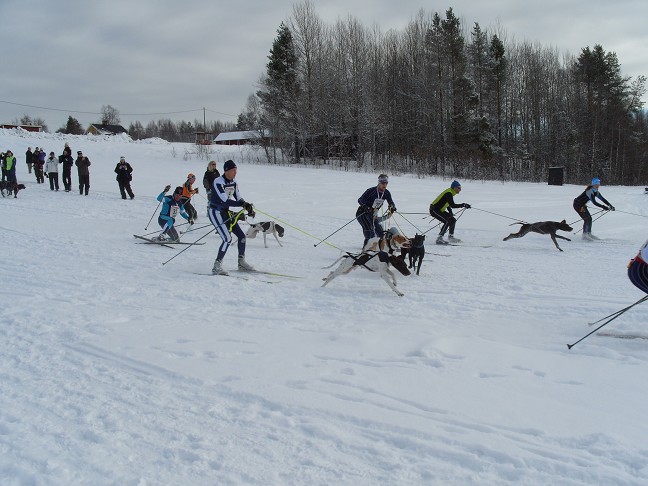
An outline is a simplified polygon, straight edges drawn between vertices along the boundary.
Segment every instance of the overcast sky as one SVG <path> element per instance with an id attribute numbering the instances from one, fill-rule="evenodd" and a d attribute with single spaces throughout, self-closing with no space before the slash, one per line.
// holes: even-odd
<path id="1" fill-rule="evenodd" d="M 268 54 L 280 23 L 291 16 L 293 5 L 300 3 L 290 0 L 211 0 L 111 0 L 103 2 L 72 0 L 0 0 L 0 48 L 2 64 L 0 79 L 0 123 L 7 123 L 26 114 L 44 119 L 52 132 L 62 126 L 70 114 L 84 125 L 99 121 L 98 113 L 103 105 L 110 105 L 120 111 L 122 126 L 139 119 L 144 124 L 152 119 L 202 120 L 205 106 L 208 120 L 235 121 L 264 70 Z M 420 9 L 443 16 L 450 6 L 469 31 L 477 21 L 483 29 L 502 28 L 510 40 L 535 42 L 577 55 L 582 47 L 601 44 L 606 51 L 617 52 L 624 76 L 648 75 L 648 30 L 644 27 L 648 16 L 648 1 L 644 0 L 478 0 L 433 1 L 391 0 L 313 0 L 317 14 L 327 23 L 352 15 L 367 27 L 377 24 L 383 32 L 393 28 L 402 31 Z M 15 104 L 63 110 L 48 110 Z"/>

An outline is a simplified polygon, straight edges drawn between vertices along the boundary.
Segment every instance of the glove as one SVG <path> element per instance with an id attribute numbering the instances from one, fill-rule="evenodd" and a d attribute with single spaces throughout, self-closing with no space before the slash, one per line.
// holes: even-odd
<path id="1" fill-rule="evenodd" d="M 199 188 L 196 188 L 195 191 L 196 195 L 199 191 Z"/>
<path id="2" fill-rule="evenodd" d="M 602 209 L 606 211 L 609 211 L 610 209 L 611 208 L 607 206 L 603 206 Z"/>
<path id="3" fill-rule="evenodd" d="M 243 210 L 244 208 L 248 213 L 252 213 L 253 211 L 253 206 L 251 203 L 245 202 L 244 202 L 242 206 L 243 206 Z"/>
<path id="4" fill-rule="evenodd" d="M 388 211 L 389 214 L 393 214 L 392 213 L 396 212 L 396 210 L 395 206 L 389 206 Z"/>
<path id="5" fill-rule="evenodd" d="M 471 205 L 467 203 L 463 203 L 463 207 L 467 209 L 471 208 Z"/>
<path id="6" fill-rule="evenodd" d="M 615 207 L 611 205 L 609 206 L 609 210 L 614 211 L 615 211 Z"/>
<path id="7" fill-rule="evenodd" d="M 165 193 L 169 191 L 171 186 L 169 185 L 168 185 L 165 187 L 163 192 Z"/>
<path id="8" fill-rule="evenodd" d="M 194 224 L 194 220 L 191 218 L 189 218 L 188 221 L 188 223 L 190 226 Z"/>

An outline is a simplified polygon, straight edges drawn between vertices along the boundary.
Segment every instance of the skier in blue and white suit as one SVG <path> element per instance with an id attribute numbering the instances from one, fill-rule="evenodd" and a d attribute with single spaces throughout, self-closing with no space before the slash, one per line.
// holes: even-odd
<path id="1" fill-rule="evenodd" d="M 212 269 L 212 275 L 228 275 L 222 267 L 222 261 L 232 241 L 231 232 L 238 237 L 238 269 L 245 271 L 255 271 L 245 260 L 246 239 L 244 233 L 238 224 L 238 214 L 230 212 L 230 208 L 241 207 L 246 210 L 249 216 L 254 217 L 253 205 L 245 201 L 240 194 L 236 180 L 237 166 L 231 159 L 223 164 L 223 174 L 214 180 L 212 184 L 208 214 L 211 221 L 222 240 L 216 260 Z"/>
<path id="2" fill-rule="evenodd" d="M 378 185 L 367 189 L 360 197 L 358 201 L 359 206 L 356 212 L 356 218 L 362 227 L 364 239 L 363 246 L 363 250 L 370 238 L 378 237 L 382 238 L 384 231 L 381 222 L 388 218 L 392 213 L 396 211 L 396 207 L 389 190 L 387 190 L 388 178 L 387 174 L 380 174 L 378 178 Z M 379 217 L 378 213 L 384 202 L 387 202 L 388 208 L 386 216 Z"/>
<path id="3" fill-rule="evenodd" d="M 157 200 L 163 203 L 158 219 L 158 223 L 162 229 L 162 233 L 156 238 L 161 241 L 165 240 L 164 235 L 168 235 L 170 243 L 179 241 L 179 235 L 174 227 L 175 217 L 178 213 L 190 222 L 188 223 L 193 225 L 193 221 L 185 211 L 184 206 L 180 201 L 182 193 L 182 187 L 176 187 L 172 196 L 167 196 L 166 193 L 170 188 L 168 184 L 164 190 L 158 195 Z"/>

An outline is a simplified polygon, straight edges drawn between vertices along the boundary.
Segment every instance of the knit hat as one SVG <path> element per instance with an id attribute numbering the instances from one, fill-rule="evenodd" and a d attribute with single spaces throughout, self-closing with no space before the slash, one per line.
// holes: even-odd
<path id="1" fill-rule="evenodd" d="M 82 151 L 77 151 L 77 155 L 83 155 Z"/>
<path id="2" fill-rule="evenodd" d="M 225 172 L 229 170 L 237 167 L 233 160 L 228 160 L 224 163 L 223 167 L 223 171 Z"/>
<path id="3" fill-rule="evenodd" d="M 591 184 L 592 185 L 600 185 L 600 179 L 595 177 L 595 178 L 592 179 Z"/>
<path id="4" fill-rule="evenodd" d="M 175 189 L 173 194 L 180 194 L 180 196 L 183 192 L 183 190 L 182 186 L 177 186 Z"/>
<path id="5" fill-rule="evenodd" d="M 461 184 L 456 180 L 454 180 L 451 184 L 450 188 L 454 189 L 458 187 L 461 187 Z"/>
<path id="6" fill-rule="evenodd" d="M 378 182 L 381 183 L 388 183 L 389 180 L 387 175 L 385 174 L 380 174 L 378 177 Z"/>
<path id="7" fill-rule="evenodd" d="M 188 179 L 195 178 L 195 175 L 193 173 L 189 173 L 187 176 Z"/>

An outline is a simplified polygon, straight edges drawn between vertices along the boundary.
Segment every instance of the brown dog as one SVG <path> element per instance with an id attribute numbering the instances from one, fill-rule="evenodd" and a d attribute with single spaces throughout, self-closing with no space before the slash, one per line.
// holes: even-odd
<path id="1" fill-rule="evenodd" d="M 390 267 L 394 267 L 403 275 L 410 275 L 410 271 L 402 258 L 391 254 L 392 251 L 404 247 L 409 246 L 411 240 L 401 235 L 395 235 L 388 241 L 382 239 L 368 242 L 368 248 L 358 254 L 347 253 L 339 258 L 329 266 L 324 268 L 330 268 L 341 260 L 341 264 L 325 278 L 322 287 L 326 286 L 328 283 L 338 276 L 347 274 L 359 267 L 363 267 L 373 272 L 378 272 L 382 278 L 397 295 L 401 296 L 405 295 L 396 288 L 397 283 L 395 276 Z"/>
<path id="2" fill-rule="evenodd" d="M 514 223 L 510 225 L 519 224 L 523 225 L 517 233 L 513 233 L 503 239 L 503 241 L 513 238 L 519 238 L 524 236 L 530 232 L 535 232 L 541 234 L 549 234 L 557 249 L 563 251 L 558 244 L 556 238 L 565 239 L 563 240 L 571 241 L 570 239 L 556 234 L 557 230 L 567 231 L 571 232 L 574 229 L 568 225 L 564 219 L 560 222 L 547 221 L 543 222 L 537 222 L 532 224 L 526 223 Z"/>

